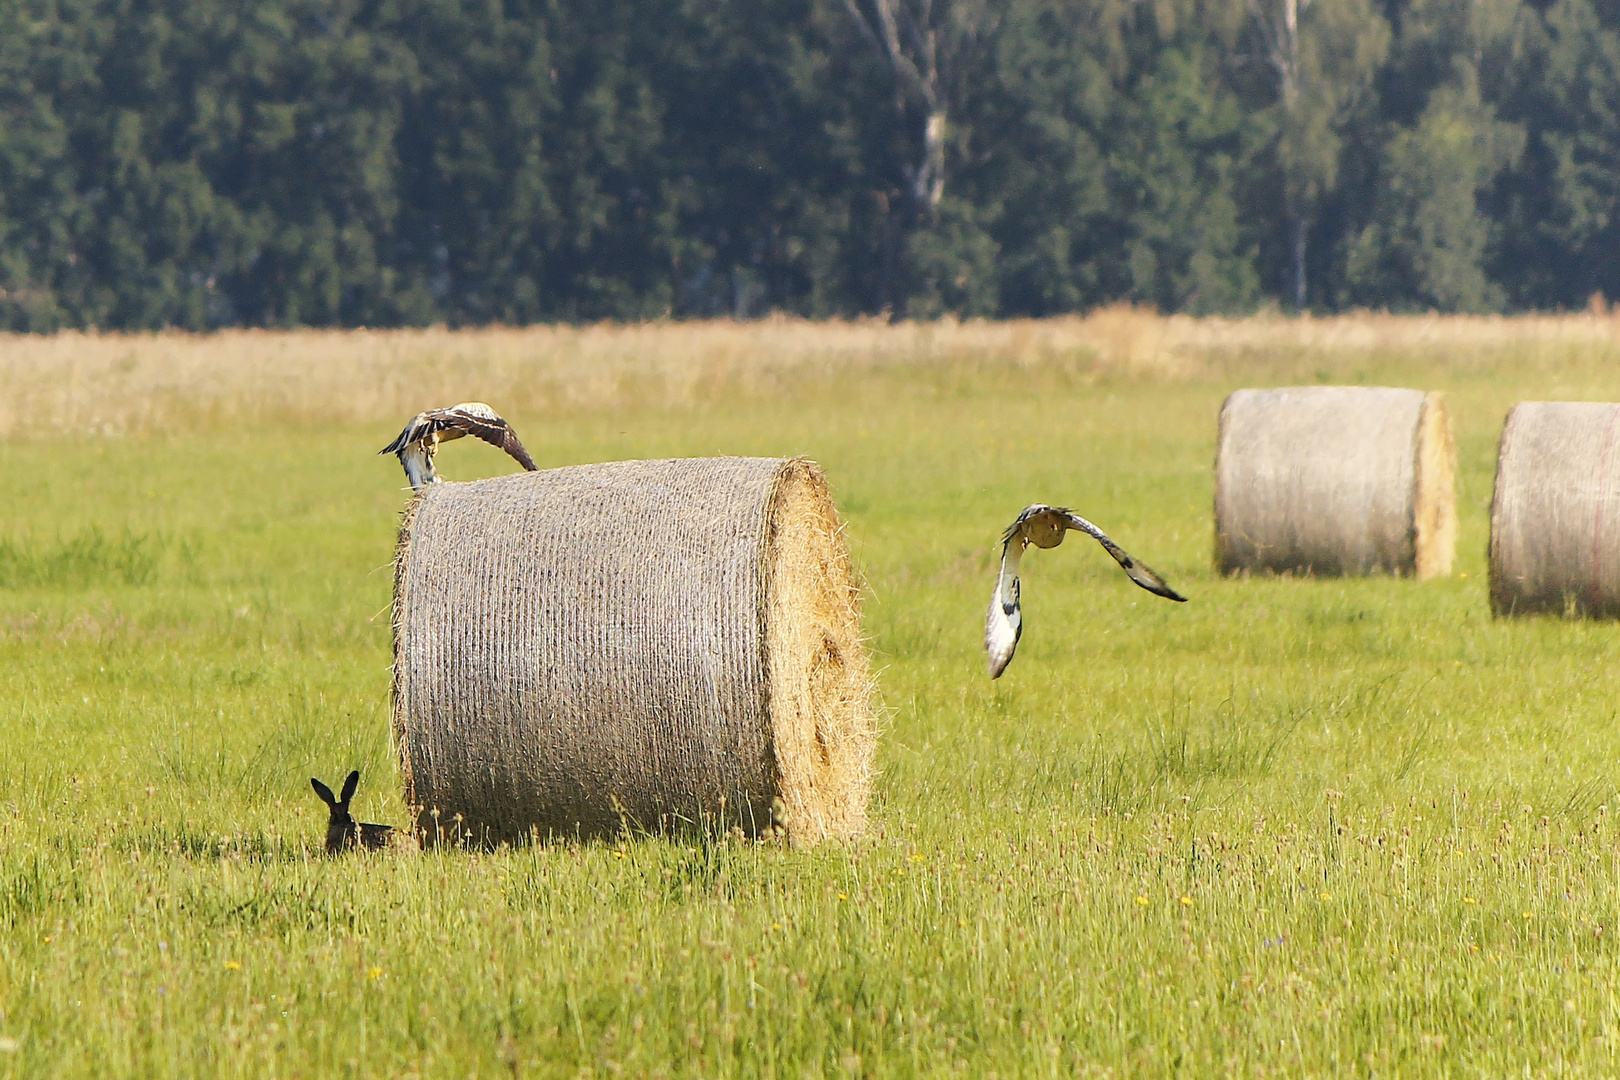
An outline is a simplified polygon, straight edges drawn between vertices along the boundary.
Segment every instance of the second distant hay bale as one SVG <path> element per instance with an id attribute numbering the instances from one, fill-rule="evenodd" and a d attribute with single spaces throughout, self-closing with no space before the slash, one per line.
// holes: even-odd
<path id="1" fill-rule="evenodd" d="M 1215 479 L 1216 563 L 1221 572 L 1299 573 L 1325 576 L 1394 575 L 1427 578 L 1449 574 L 1453 562 L 1457 521 L 1454 490 L 1455 452 L 1446 408 L 1440 394 L 1407 389 L 1372 387 L 1292 387 L 1238 390 L 1228 397 L 1221 412 Z"/>
<path id="2" fill-rule="evenodd" d="M 1578 402 L 1524 402 L 1510 409 L 1501 435 L 1491 521 L 1490 592 L 1494 615 L 1551 613 L 1593 618 L 1620 618 L 1620 404 Z"/>
<path id="3" fill-rule="evenodd" d="M 819 469 L 805 460 L 711 458 L 588 465 L 426 488 L 401 529 L 395 597 L 395 723 L 406 789 L 429 841 L 446 831 L 481 841 L 612 834 L 622 829 L 741 828 L 752 833 L 782 825 L 796 845 L 859 834 L 864 825 L 874 734 L 866 653 L 860 634 L 856 587 L 833 501 Z"/>

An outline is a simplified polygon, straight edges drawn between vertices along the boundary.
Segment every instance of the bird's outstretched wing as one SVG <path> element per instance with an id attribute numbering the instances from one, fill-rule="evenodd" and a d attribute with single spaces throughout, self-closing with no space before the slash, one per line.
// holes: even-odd
<path id="1" fill-rule="evenodd" d="M 1135 560 L 1092 523 L 1067 509 L 1059 508 L 1058 512 L 1065 516 L 1067 527 L 1084 533 L 1095 539 L 1118 563 L 1134 583 L 1154 594 L 1178 602 L 1185 602 L 1187 598 L 1181 595 L 1168 585 L 1161 576 L 1149 567 Z"/>
<path id="2" fill-rule="evenodd" d="M 480 402 L 468 402 L 428 414 L 443 429 L 455 429 L 502 449 L 527 471 L 537 471 L 536 465 L 509 424 L 488 405 Z"/>
<path id="3" fill-rule="evenodd" d="M 1058 546 L 1069 528 L 1080 531 L 1097 540 L 1137 585 L 1157 595 L 1179 602 L 1187 599 L 1175 591 L 1153 570 L 1130 556 L 1095 525 L 1066 508 L 1035 504 L 1026 508 L 1003 534 L 1003 552 L 995 590 L 987 616 L 985 644 L 991 678 L 997 678 L 1011 661 L 1022 632 L 1021 593 L 1018 571 L 1024 549 L 1030 545 L 1046 548 Z"/>
<path id="4" fill-rule="evenodd" d="M 409 446 L 435 435 L 448 438 L 470 435 L 502 449 L 528 471 L 537 471 L 537 466 L 509 424 L 488 405 L 481 402 L 466 402 L 451 407 L 419 413 L 408 423 L 398 437 L 380 451 L 380 455 L 403 453 Z"/>
<path id="5" fill-rule="evenodd" d="M 1016 538 L 1006 538 L 1004 542 L 997 582 L 987 614 L 985 643 L 989 672 L 992 679 L 998 678 L 1011 660 L 1021 637 L 1022 626 L 1021 603 L 1021 587 L 1018 574 L 1024 544 Z"/>
<path id="6" fill-rule="evenodd" d="M 425 438 L 435 432 L 430 419 L 432 413 L 424 412 L 418 414 L 410 420 L 400 434 L 386 446 L 378 452 L 379 456 L 402 453 L 408 446 Z"/>

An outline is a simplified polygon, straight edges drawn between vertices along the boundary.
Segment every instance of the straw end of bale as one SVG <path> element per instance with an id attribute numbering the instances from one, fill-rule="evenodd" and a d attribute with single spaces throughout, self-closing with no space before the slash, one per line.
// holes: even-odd
<path id="1" fill-rule="evenodd" d="M 1426 395 L 1419 421 L 1415 470 L 1414 519 L 1414 569 L 1419 580 L 1449 576 L 1453 568 L 1458 520 L 1455 491 L 1456 451 L 1447 408 L 1442 393 L 1431 392 Z"/>
<path id="2" fill-rule="evenodd" d="M 772 501 L 766 562 L 769 569 L 765 615 L 770 717 L 779 793 L 772 806 L 794 846 L 859 836 L 865 829 L 875 735 L 872 705 L 873 690 L 865 646 L 860 634 L 859 591 L 827 481 L 814 463 L 802 458 L 784 461 Z"/>

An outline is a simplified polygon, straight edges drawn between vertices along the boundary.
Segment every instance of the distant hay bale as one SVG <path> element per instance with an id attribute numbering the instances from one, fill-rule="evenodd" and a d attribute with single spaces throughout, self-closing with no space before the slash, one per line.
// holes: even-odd
<path id="1" fill-rule="evenodd" d="M 1454 491 L 1455 449 L 1442 395 L 1406 389 L 1325 386 L 1239 390 L 1228 396 L 1220 415 L 1215 487 L 1216 563 L 1222 573 L 1258 572 L 1346 576 L 1388 574 L 1428 578 L 1450 574 L 1454 555 L 1457 517 Z"/>
<path id="2" fill-rule="evenodd" d="M 1549 612 L 1591 618 L 1620 617 L 1620 440 L 1620 404 L 1572 402 L 1524 402 L 1509 410 L 1500 439 L 1491 520 L 1490 557 L 1490 595 L 1493 614 L 1501 616 Z"/>
<path id="3" fill-rule="evenodd" d="M 867 658 L 860 634 L 858 595 L 834 504 L 822 473 L 806 459 L 709 458 L 587 465 L 428 488 L 412 505 L 402 526 L 396 563 L 394 721 L 408 800 L 430 841 L 439 830 L 486 842 L 540 836 L 602 836 L 627 828 L 661 832 L 691 825 L 759 832 L 781 825 L 795 845 L 858 835 L 864 826 L 875 735 Z"/>

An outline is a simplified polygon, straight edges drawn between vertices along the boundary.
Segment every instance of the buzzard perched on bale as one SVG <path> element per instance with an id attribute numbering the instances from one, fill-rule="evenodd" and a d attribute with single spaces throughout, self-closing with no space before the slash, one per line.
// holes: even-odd
<path id="1" fill-rule="evenodd" d="M 1187 600 L 1175 591 L 1154 571 L 1133 559 L 1095 525 L 1066 508 L 1035 504 L 1026 508 L 1006 531 L 999 575 L 987 616 L 985 644 L 991 678 L 998 678 L 1012 660 L 1022 629 L 1018 569 L 1025 548 L 1032 544 L 1041 548 L 1053 548 L 1061 543 L 1067 530 L 1073 529 L 1091 536 L 1118 562 L 1134 583 L 1155 594 L 1178 602 Z"/>
<path id="2" fill-rule="evenodd" d="M 536 471 L 537 467 L 509 424 L 488 405 L 481 402 L 466 402 L 451 407 L 419 413 L 406 426 L 399 436 L 378 454 L 397 454 L 413 489 L 419 490 L 426 484 L 441 482 L 432 461 L 439 443 L 471 435 L 503 450 L 529 471 Z"/>

